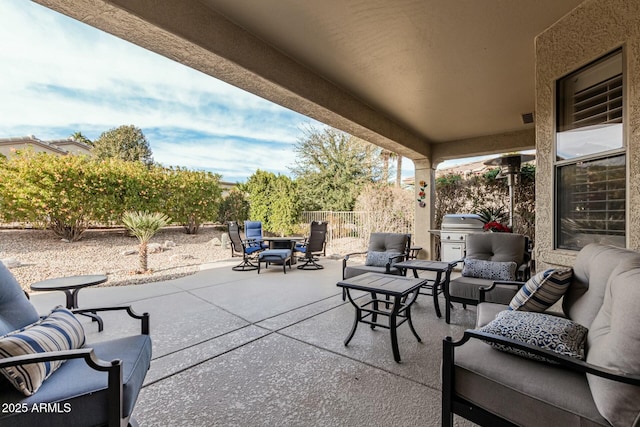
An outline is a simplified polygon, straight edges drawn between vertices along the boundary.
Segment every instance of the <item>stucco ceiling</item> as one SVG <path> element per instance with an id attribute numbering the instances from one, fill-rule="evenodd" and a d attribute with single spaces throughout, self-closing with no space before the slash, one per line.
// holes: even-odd
<path id="1" fill-rule="evenodd" d="M 534 112 L 535 37 L 578 5 L 582 0 L 187 0 L 160 2 L 152 0 L 34 0 L 42 4 L 268 99 L 414 159 L 431 158 L 442 159 L 534 147 L 533 124 L 523 124 L 522 114 Z"/>
<path id="2" fill-rule="evenodd" d="M 431 142 L 441 142 L 526 128 L 520 115 L 534 110 L 534 37 L 579 4 L 581 0 L 335 0 L 310 1 L 290 0 L 203 0 L 207 5 L 300 63 L 344 89 L 372 107 Z"/>

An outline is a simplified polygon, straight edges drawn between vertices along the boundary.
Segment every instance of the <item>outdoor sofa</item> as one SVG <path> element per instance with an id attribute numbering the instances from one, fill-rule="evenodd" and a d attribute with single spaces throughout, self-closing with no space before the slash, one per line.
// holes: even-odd
<path id="1" fill-rule="evenodd" d="M 460 415 L 480 425 L 503 426 L 509 425 L 532 426 L 640 426 L 640 296 L 640 254 L 633 251 L 597 244 L 589 244 L 579 252 L 572 271 L 550 270 L 536 274 L 510 303 L 508 311 L 506 305 L 482 301 L 477 307 L 477 329 L 466 331 L 462 339 L 455 343 L 449 336 L 443 342 L 442 390 L 442 426 L 453 426 L 453 414 Z M 536 313 L 560 299 L 563 289 L 562 312 L 555 315 L 546 311 Z M 554 326 L 544 326 L 545 322 L 561 326 L 560 332 L 553 334 Z M 561 278 L 548 286 L 550 277 Z M 487 344 L 502 345 L 501 351 Z M 481 302 L 490 290 L 481 292 Z M 532 360 L 537 356 L 545 361 Z"/>

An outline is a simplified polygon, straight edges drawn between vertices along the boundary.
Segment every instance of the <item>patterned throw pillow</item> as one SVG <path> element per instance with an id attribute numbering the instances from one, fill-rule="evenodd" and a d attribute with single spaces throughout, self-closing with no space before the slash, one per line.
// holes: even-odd
<path id="1" fill-rule="evenodd" d="M 385 267 L 391 257 L 398 256 L 402 254 L 400 252 L 372 251 L 368 251 L 367 256 L 365 261 L 365 265 L 370 266 Z M 398 262 L 401 260 L 398 258 L 394 259 L 392 263 Z"/>
<path id="2" fill-rule="evenodd" d="M 505 310 L 499 313 L 493 321 L 478 330 L 481 331 L 537 346 L 563 355 L 573 357 L 581 360 L 585 360 L 585 343 L 588 330 L 587 328 L 568 319 L 541 313 Z M 546 358 L 502 344 L 494 343 L 488 343 L 496 349 L 536 360 L 554 363 Z"/>
<path id="3" fill-rule="evenodd" d="M 86 340 L 84 330 L 81 324 L 70 311 L 60 306 L 54 309 L 50 314 L 39 321 L 20 330 L 12 332 L 0 338 L 0 357 L 9 357 L 53 351 L 60 351 L 81 348 Z M 0 369 L 1 373 L 20 391 L 27 396 L 34 394 L 42 384 L 65 360 L 14 366 Z"/>
<path id="4" fill-rule="evenodd" d="M 536 312 L 542 312 L 557 302 L 564 294 L 570 285 L 573 274 L 573 269 L 562 269 L 558 270 L 550 269 L 537 274 L 525 283 L 511 301 L 509 305 L 509 310 L 516 310 Z"/>
<path id="5" fill-rule="evenodd" d="M 517 264 L 514 262 L 501 262 L 473 259 L 465 259 L 462 272 L 461 271 L 462 276 L 480 278 L 494 280 L 514 281 L 516 277 Z"/>

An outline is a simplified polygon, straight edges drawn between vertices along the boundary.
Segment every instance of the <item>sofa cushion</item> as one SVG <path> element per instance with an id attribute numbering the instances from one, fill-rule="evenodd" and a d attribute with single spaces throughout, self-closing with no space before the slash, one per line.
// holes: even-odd
<path id="1" fill-rule="evenodd" d="M 520 289 L 509 304 L 509 309 L 514 310 L 537 312 L 543 312 L 557 302 L 563 296 L 571 282 L 573 274 L 572 269 L 550 269 L 537 274 L 526 282 Z"/>
<path id="2" fill-rule="evenodd" d="M 503 304 L 487 302 L 482 303 L 478 304 L 476 312 L 476 323 L 475 328 L 478 329 L 486 325 L 495 319 L 497 314 L 505 310 L 505 305 Z"/>
<path id="3" fill-rule="evenodd" d="M 602 307 L 592 324 L 588 337 L 588 349 L 587 362 L 616 371 L 640 376 L 640 327 L 640 312 L 637 308 L 640 304 L 640 260 L 627 260 L 620 264 L 613 273 L 606 290 Z M 613 425 L 638 425 L 640 421 L 640 387 L 618 383 L 588 374 L 587 378 L 595 403 L 602 415 Z"/>
<path id="4" fill-rule="evenodd" d="M 601 308 L 607 283 L 614 269 L 622 262 L 626 260 L 640 260 L 640 253 L 611 246 L 599 244 L 588 244 L 578 254 L 573 267 L 574 275 L 572 282 L 563 299 L 563 311 L 567 317 L 589 328 Z"/>
<path id="5" fill-rule="evenodd" d="M 480 329 L 480 331 L 504 337 L 529 344 L 567 356 L 583 360 L 585 356 L 585 342 L 588 332 L 585 327 L 567 319 L 541 313 L 504 310 L 497 315 L 495 319 Z M 547 361 L 544 358 L 522 350 L 513 348 L 507 345 L 495 343 L 488 343 L 494 348 L 521 356 L 541 361 Z"/>
<path id="6" fill-rule="evenodd" d="M 515 262 L 504 262 L 490 261 L 475 259 L 465 259 L 463 269 L 461 275 L 467 277 L 473 277 L 494 280 L 502 280 L 511 281 L 515 280 L 515 276 L 517 265 Z"/>
<path id="7" fill-rule="evenodd" d="M 610 426 L 598 411 L 593 401 L 585 375 L 556 365 L 538 362 L 495 350 L 478 339 L 472 339 L 455 350 L 455 391 L 457 395 L 474 403 L 487 410 L 498 413 L 516 425 L 529 427 L 552 426 L 568 426 L 583 427 L 600 425 Z"/>
<path id="8" fill-rule="evenodd" d="M 387 251 L 388 252 L 373 251 L 369 251 L 366 258 L 365 263 L 366 266 L 386 267 L 386 265 L 392 257 L 396 257 L 403 254 L 401 252 Z M 399 262 L 400 258 L 396 258 L 392 261 L 392 265 L 394 262 Z"/>
<path id="9" fill-rule="evenodd" d="M 39 315 L 12 274 L 4 264 L 0 261 L 0 335 L 5 335 L 11 332 L 25 327 L 39 320 Z"/>
<path id="10" fill-rule="evenodd" d="M 58 306 L 47 316 L 40 321 L 21 330 L 15 331 L 0 338 L 0 356 L 5 358 L 53 351 L 61 351 L 80 348 L 85 342 L 84 330 L 81 324 L 69 310 Z M 62 360 L 7 367 L 0 369 L 1 373 L 20 391 L 27 396 L 34 394 L 42 384 L 64 362 Z"/>

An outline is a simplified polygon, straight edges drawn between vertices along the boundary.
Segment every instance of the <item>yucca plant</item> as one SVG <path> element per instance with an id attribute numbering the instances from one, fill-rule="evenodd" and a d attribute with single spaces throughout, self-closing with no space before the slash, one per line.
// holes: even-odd
<path id="1" fill-rule="evenodd" d="M 503 206 L 498 206 L 496 207 L 486 207 L 479 210 L 475 212 L 485 224 L 493 222 L 501 223 L 509 219 L 509 214 Z"/>
<path id="2" fill-rule="evenodd" d="M 150 240 L 161 228 L 169 224 L 171 220 L 167 215 L 157 212 L 152 213 L 137 211 L 128 211 L 123 214 L 122 221 L 131 234 L 138 238 L 139 242 L 139 269 L 138 273 L 144 273 L 148 272 L 148 252 L 147 248 Z"/>

